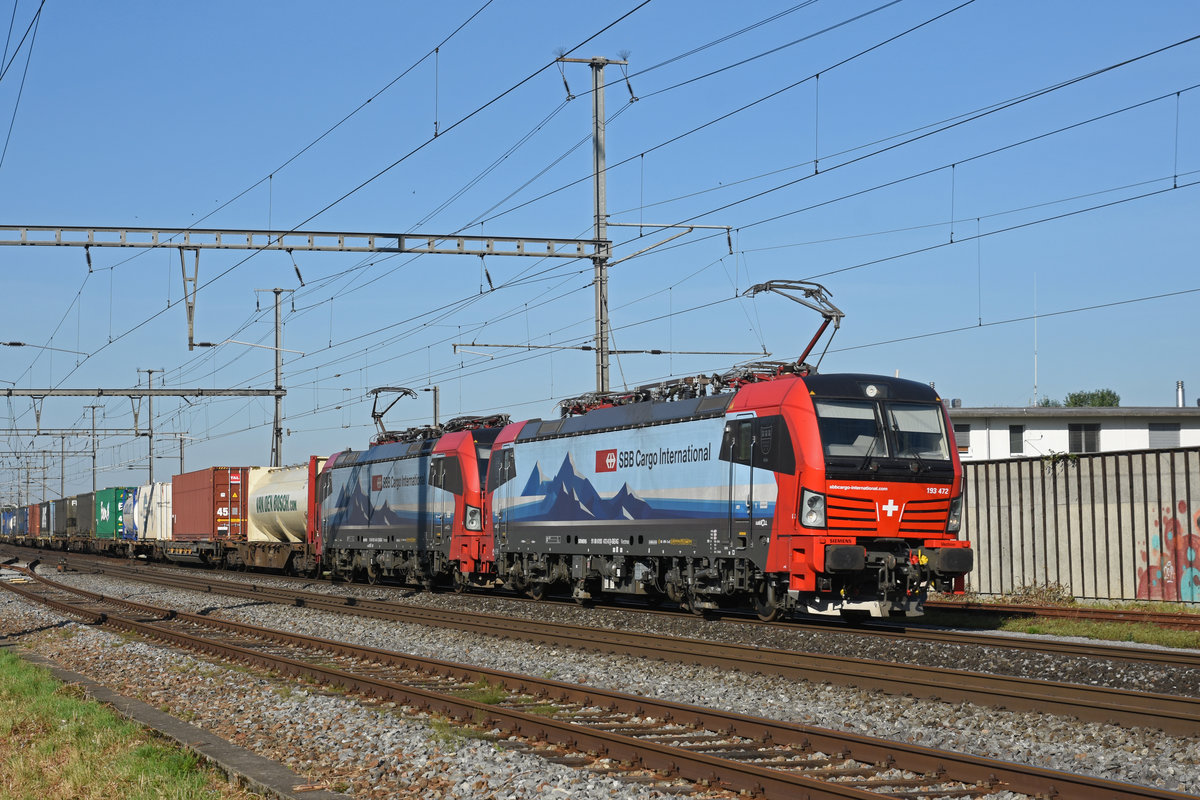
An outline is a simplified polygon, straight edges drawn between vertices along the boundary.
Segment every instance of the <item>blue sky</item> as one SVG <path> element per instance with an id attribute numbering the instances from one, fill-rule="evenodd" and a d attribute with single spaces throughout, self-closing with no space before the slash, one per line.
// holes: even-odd
<path id="1" fill-rule="evenodd" d="M 612 267 L 609 302 L 616 348 L 718 351 L 729 355 L 622 356 L 612 362 L 613 387 L 724 370 L 753 351 L 794 359 L 820 323 L 816 314 L 775 295 L 739 296 L 749 284 L 774 279 L 819 280 L 847 315 L 820 368 L 891 374 L 929 382 L 966 406 L 1025 405 L 1033 399 L 1036 312 L 1037 394 L 1060 398 L 1072 390 L 1113 387 L 1126 405 L 1173 405 L 1175 381 L 1185 380 L 1190 404 L 1200 390 L 1197 356 L 1200 175 L 1200 39 L 1200 5 L 1189 1 L 1144 3 L 903 0 L 732 3 L 659 1 L 604 4 L 529 2 L 206 4 L 17 1 L 0 88 L 0 122 L 7 139 L 0 171 L 0 224 L 446 233 L 589 238 L 592 228 L 590 69 L 581 64 L 553 65 L 554 56 L 627 58 L 632 101 L 620 67 L 606 69 L 610 221 L 731 226 L 732 254 L 724 234 L 701 229 Z M 369 388 L 441 386 L 441 417 L 503 410 L 519 418 L 554 416 L 556 401 L 595 387 L 591 352 L 453 349 L 453 342 L 573 345 L 589 344 L 594 321 L 590 262 L 509 257 L 294 254 L 307 285 L 300 287 L 287 253 L 202 252 L 195 338 L 273 344 L 272 287 L 297 290 L 285 303 L 285 423 L 285 462 L 365 443 L 371 434 Z M 5 309 L 0 339 L 57 349 L 0 347 L 1 379 L 20 387 L 133 387 L 155 368 L 155 385 L 270 388 L 273 353 L 236 344 L 188 352 L 178 251 L 93 249 L 90 274 L 81 249 L 0 247 Z M 155 402 L 155 429 L 187 435 L 186 467 L 268 463 L 272 404 L 267 398 Z M 146 440 L 114 435 L 101 442 L 99 485 L 144 481 Z M 41 407 L 42 427 L 89 427 L 93 399 L 48 398 Z M 9 433 L 5 450 L 49 450 L 51 494 L 59 489 L 58 449 L 86 449 L 87 442 Z M 661 231 L 610 228 L 618 260 L 667 238 Z M 430 393 L 392 408 L 389 428 L 422 423 L 433 413 Z M 133 427 L 131 401 L 110 397 L 97 412 L 98 427 Z M 36 416 L 28 398 L 10 398 L 1 427 L 32 428 Z M 90 458 L 66 460 L 67 494 L 91 488 Z M 23 472 L 13 456 L 0 456 L 0 495 L 10 495 Z M 178 468 L 176 439 L 160 440 L 159 478 Z"/>

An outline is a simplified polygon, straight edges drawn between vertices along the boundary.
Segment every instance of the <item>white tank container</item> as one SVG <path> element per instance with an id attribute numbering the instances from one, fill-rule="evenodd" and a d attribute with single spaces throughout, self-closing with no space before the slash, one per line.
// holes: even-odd
<path id="1" fill-rule="evenodd" d="M 127 529 L 138 541 L 153 540 L 169 540 L 171 536 L 172 514 L 172 484 L 168 482 L 157 482 L 138 487 L 129 491 L 122 508 L 124 523 Z"/>
<path id="2" fill-rule="evenodd" d="M 308 494 L 309 464 L 275 468 L 253 468 L 249 479 L 250 490 L 247 500 L 249 522 L 247 536 L 248 541 L 305 542 L 308 517 Z"/>

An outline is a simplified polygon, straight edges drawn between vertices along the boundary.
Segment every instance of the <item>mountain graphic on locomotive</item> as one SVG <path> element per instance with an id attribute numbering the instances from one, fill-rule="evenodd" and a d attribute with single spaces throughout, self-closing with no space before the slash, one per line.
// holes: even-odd
<path id="1" fill-rule="evenodd" d="M 817 284 L 774 282 L 751 289 L 776 291 L 823 313 L 825 322 L 797 362 L 757 362 L 717 375 L 692 377 L 624 392 L 592 393 L 562 402 L 559 419 L 511 421 L 507 415 L 473 416 L 399 432 L 386 431 L 376 405 L 371 412 L 380 432 L 367 450 L 349 450 L 282 469 L 215 467 L 174 477 L 173 482 L 132 489 L 95 525 L 86 522 L 115 489 L 63 500 L 65 513 L 33 506 L 0 510 L 0 532 L 7 540 L 38 546 L 239 567 L 260 567 L 374 582 L 385 579 L 482 591 L 503 588 L 539 598 L 558 591 L 586 603 L 607 596 L 638 596 L 650 602 L 668 599 L 701 614 L 716 608 L 752 608 L 765 620 L 791 613 L 875 616 L 920 614 L 928 591 L 961 591 L 974 561 L 969 542 L 961 540 L 962 471 L 945 407 L 931 386 L 912 381 L 865 374 L 818 374 L 804 360 L 829 324 L 842 318 Z M 409 394 L 411 389 L 387 387 L 373 391 Z M 780 289 L 803 291 L 803 300 Z"/>

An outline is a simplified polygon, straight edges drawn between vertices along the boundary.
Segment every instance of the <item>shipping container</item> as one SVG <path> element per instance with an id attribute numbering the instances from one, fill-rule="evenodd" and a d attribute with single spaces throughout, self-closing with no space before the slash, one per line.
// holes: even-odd
<path id="1" fill-rule="evenodd" d="M 249 486 L 250 467 L 213 467 L 173 476 L 172 500 L 174 523 L 171 537 L 173 541 L 246 541 L 248 530 L 245 502 Z"/>
<path id="2" fill-rule="evenodd" d="M 28 506 L 22 506 L 17 508 L 15 517 L 14 530 L 14 536 L 25 537 L 28 535 L 29 517 L 29 510 Z"/>
<path id="3" fill-rule="evenodd" d="M 75 498 L 63 498 L 51 501 L 51 530 L 53 538 L 66 538 L 68 520 L 73 514 Z"/>
<path id="4" fill-rule="evenodd" d="M 249 523 L 248 541 L 308 542 L 315 523 L 315 506 L 311 486 L 325 461 L 324 457 L 311 457 L 308 463 L 287 467 L 254 469 L 250 477 L 250 491 L 247 502 Z"/>
<path id="5" fill-rule="evenodd" d="M 144 541 L 170 540 L 172 509 L 172 484 L 168 482 L 156 482 L 131 489 L 126 498 L 123 509 L 123 516 L 127 532 L 133 540 Z"/>
<path id="6" fill-rule="evenodd" d="M 39 504 L 39 525 L 38 538 L 47 539 L 51 538 L 53 527 L 52 505 L 50 501 L 44 501 Z"/>
<path id="7" fill-rule="evenodd" d="M 40 536 L 40 504 L 32 504 L 27 507 L 27 523 L 26 536 L 29 538 L 36 538 Z"/>
<path id="8" fill-rule="evenodd" d="M 96 491 L 94 495 L 94 502 L 93 527 L 95 538 L 100 539 L 123 539 L 128 538 L 128 534 L 123 523 L 123 516 L 122 509 L 129 487 L 113 487 Z"/>
<path id="9" fill-rule="evenodd" d="M 16 522 L 17 510 L 15 506 L 5 506 L 0 512 L 0 537 L 7 539 L 14 537 L 16 532 Z"/>
<path id="10" fill-rule="evenodd" d="M 67 527 L 68 537 L 74 539 L 91 539 L 95 530 L 94 509 L 94 494 L 90 492 L 85 494 L 78 495 L 75 499 L 76 503 L 72 520 L 68 520 Z"/>

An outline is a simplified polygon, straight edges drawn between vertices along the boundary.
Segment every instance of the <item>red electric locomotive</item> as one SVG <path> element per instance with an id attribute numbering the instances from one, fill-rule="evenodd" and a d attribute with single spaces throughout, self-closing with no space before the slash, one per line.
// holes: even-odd
<path id="1" fill-rule="evenodd" d="M 918 614 L 928 589 L 953 590 L 973 564 L 969 543 L 957 539 L 961 512 L 961 469 L 943 405 L 931 388 L 916 382 L 869 375 L 812 375 L 783 364 L 759 365 L 719 378 L 695 380 L 667 391 L 675 400 L 642 399 L 652 391 L 618 398 L 589 398 L 596 408 L 557 421 L 530 420 L 508 426 L 495 438 L 487 489 L 495 558 L 493 578 L 537 597 L 557 587 L 584 601 L 606 594 L 630 594 L 678 601 L 698 612 L 726 606 L 753 606 L 764 619 L 786 612 L 857 615 Z"/>

